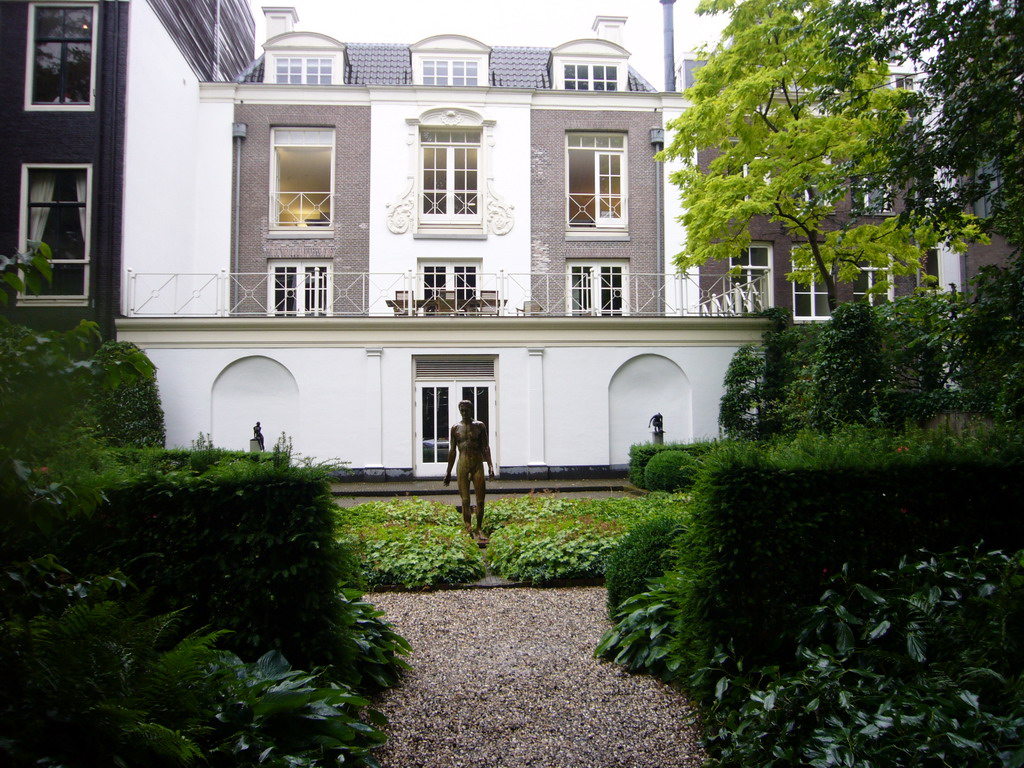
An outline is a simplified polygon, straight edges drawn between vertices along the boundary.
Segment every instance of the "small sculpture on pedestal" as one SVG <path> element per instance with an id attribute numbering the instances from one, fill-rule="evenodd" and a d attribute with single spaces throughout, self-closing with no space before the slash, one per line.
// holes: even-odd
<path id="1" fill-rule="evenodd" d="M 661 413 L 656 413 L 651 418 L 648 425 L 653 428 L 654 444 L 663 444 L 663 437 L 664 433 L 663 424 L 663 418 Z"/>

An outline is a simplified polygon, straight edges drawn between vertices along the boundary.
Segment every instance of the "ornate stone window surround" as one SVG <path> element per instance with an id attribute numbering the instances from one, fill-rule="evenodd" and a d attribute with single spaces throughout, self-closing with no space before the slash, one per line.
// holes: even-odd
<path id="1" fill-rule="evenodd" d="M 408 118 L 406 139 L 409 170 L 404 189 L 394 202 L 388 205 L 387 226 L 392 233 L 401 234 L 412 231 L 414 237 L 464 238 L 483 239 L 489 234 L 506 235 L 514 226 L 513 209 L 496 191 L 491 160 L 496 142 L 494 132 L 496 121 L 483 118 L 479 113 L 461 107 L 441 107 L 424 111 L 418 118 Z M 423 157 L 421 149 L 421 137 L 424 131 L 474 130 L 479 129 L 481 134 L 477 169 L 478 183 L 478 216 L 470 217 L 462 224 L 449 222 L 431 223 L 421 214 L 423 194 Z"/>

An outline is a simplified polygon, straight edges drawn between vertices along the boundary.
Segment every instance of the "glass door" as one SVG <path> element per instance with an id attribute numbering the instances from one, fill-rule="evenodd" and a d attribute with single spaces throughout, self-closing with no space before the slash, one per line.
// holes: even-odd
<path id="1" fill-rule="evenodd" d="M 473 403 L 472 418 L 487 424 L 492 458 L 497 461 L 494 437 L 495 429 L 491 415 L 494 411 L 494 397 L 493 384 L 487 383 L 439 382 L 417 384 L 416 402 L 415 457 L 415 474 L 420 477 L 443 476 L 446 469 L 450 451 L 449 438 L 451 426 L 462 420 L 457 406 L 462 399 Z"/>

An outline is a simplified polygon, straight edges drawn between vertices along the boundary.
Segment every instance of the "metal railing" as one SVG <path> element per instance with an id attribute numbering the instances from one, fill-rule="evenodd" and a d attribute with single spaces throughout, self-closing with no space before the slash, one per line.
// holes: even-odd
<path id="1" fill-rule="evenodd" d="M 332 225 L 331 210 L 331 192 L 273 192 L 271 196 L 271 210 L 275 212 L 271 225 L 277 227 L 328 227 Z"/>
<path id="2" fill-rule="evenodd" d="M 127 270 L 126 312 L 129 317 L 184 317 L 333 316 L 338 317 L 409 316 L 623 316 L 644 317 L 667 316 L 742 316 L 767 309 L 767 274 L 751 280 L 720 275 L 624 272 L 611 282 L 595 268 L 587 280 L 579 280 L 580 274 L 496 272 L 448 275 L 445 283 L 435 274 L 346 272 L 292 273 L 286 282 L 274 273 L 143 273 Z"/>

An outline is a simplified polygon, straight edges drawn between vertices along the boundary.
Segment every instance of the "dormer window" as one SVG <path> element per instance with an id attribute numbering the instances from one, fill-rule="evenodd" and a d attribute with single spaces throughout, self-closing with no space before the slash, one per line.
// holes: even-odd
<path id="1" fill-rule="evenodd" d="M 479 82 L 478 70 L 479 71 L 478 61 L 469 60 L 423 59 L 423 85 L 444 86 L 477 86 Z"/>
<path id="2" fill-rule="evenodd" d="M 275 80 L 277 84 L 331 85 L 333 81 L 333 59 L 329 58 L 299 57 L 282 57 L 276 59 Z"/>
<path id="3" fill-rule="evenodd" d="M 328 85 L 343 84 L 346 50 L 345 45 L 331 37 L 316 33 L 287 31 L 270 38 L 264 46 L 266 58 L 264 73 L 264 82 L 281 85 Z"/>
<path id="4" fill-rule="evenodd" d="M 628 53 L 620 44 L 609 40 L 591 39 L 571 41 L 553 49 L 551 53 L 551 71 L 554 89 L 571 91 L 616 92 L 627 91 Z"/>
<path id="5" fill-rule="evenodd" d="M 613 65 L 565 64 L 564 69 L 564 90 L 590 91 L 618 91 L 618 67 Z"/>
<path id="6" fill-rule="evenodd" d="M 491 48 L 478 41 L 467 37 L 455 35 L 439 35 L 422 40 L 410 46 L 413 80 L 416 85 L 450 87 L 469 87 L 486 85 Z"/>

